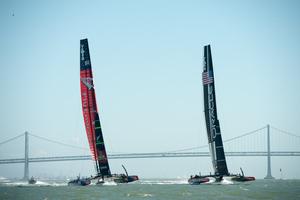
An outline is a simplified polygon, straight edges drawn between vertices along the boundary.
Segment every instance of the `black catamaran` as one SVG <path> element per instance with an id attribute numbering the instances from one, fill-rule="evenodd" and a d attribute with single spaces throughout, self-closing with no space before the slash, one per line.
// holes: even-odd
<path id="1" fill-rule="evenodd" d="M 99 114 L 98 114 L 96 101 L 93 79 L 91 63 L 88 44 L 88 39 L 84 39 L 80 41 L 80 82 L 81 92 L 82 108 L 85 126 L 86 132 L 88 139 L 89 144 L 92 157 L 95 162 L 96 175 L 88 179 L 83 180 L 79 178 L 70 182 L 76 181 L 82 185 L 86 185 L 90 184 L 90 180 L 95 179 L 99 181 L 96 183 L 104 183 L 105 180 L 111 180 L 118 183 L 126 183 L 138 180 L 138 176 L 128 176 L 127 171 L 123 165 L 126 174 L 111 174 L 104 142 L 100 121 Z"/>
<path id="2" fill-rule="evenodd" d="M 214 174 L 210 175 L 199 175 L 191 176 L 188 182 L 191 184 L 199 184 L 203 183 L 210 182 L 210 180 L 218 182 L 224 180 L 222 179 L 226 177 L 233 181 L 242 181 L 240 182 L 256 180 L 254 177 L 245 177 L 241 168 L 242 174 L 235 175 L 233 174 L 229 174 L 227 166 L 221 134 L 220 126 L 217 114 L 216 100 L 214 78 L 213 67 L 210 44 L 206 46 L 204 46 L 204 58 L 202 78 L 203 82 L 204 100 L 204 109 L 206 125 L 208 141 L 211 158 L 214 171 Z"/>
<path id="3" fill-rule="evenodd" d="M 31 177 L 28 181 L 28 184 L 36 184 L 37 180 L 35 179 L 33 178 L 35 177 Z"/>

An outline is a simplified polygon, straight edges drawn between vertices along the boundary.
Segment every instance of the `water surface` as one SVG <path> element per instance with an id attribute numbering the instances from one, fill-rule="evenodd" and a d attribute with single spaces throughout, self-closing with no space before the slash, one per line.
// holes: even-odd
<path id="1" fill-rule="evenodd" d="M 257 180 L 252 182 L 233 184 L 229 183 L 198 185 L 188 185 L 186 179 L 155 179 L 141 180 L 137 182 L 128 184 L 118 184 L 109 183 L 103 186 L 92 185 L 83 187 L 77 186 L 67 186 L 66 181 L 38 181 L 36 185 L 29 185 L 25 182 L 5 180 L 3 179 L 0 183 L 0 200 L 11 199 L 15 200 L 22 199 L 36 200 L 67 199 L 86 199 L 117 200 L 124 199 L 137 200 L 142 199 L 165 200 L 178 200 L 182 199 L 197 200 L 205 199 L 206 200 L 222 199 L 235 200 L 262 199 L 279 200 L 300 199 L 300 180 Z"/>

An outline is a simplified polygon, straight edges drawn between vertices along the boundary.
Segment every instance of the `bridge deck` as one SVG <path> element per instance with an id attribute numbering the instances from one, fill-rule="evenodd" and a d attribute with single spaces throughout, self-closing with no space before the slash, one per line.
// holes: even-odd
<path id="1" fill-rule="evenodd" d="M 108 154 L 108 158 L 111 159 L 130 159 L 151 158 L 161 158 L 184 157 L 209 157 L 209 152 L 195 152 L 175 153 L 162 152 L 160 153 L 141 153 L 119 154 Z M 29 162 L 48 162 L 80 160 L 90 160 L 92 159 L 90 155 L 84 155 L 82 156 L 67 156 L 45 157 L 41 157 L 29 158 Z M 268 156 L 268 152 L 258 151 L 256 152 L 225 152 L 226 156 L 254 156 L 252 157 L 259 156 Z M 300 152 L 284 151 L 273 151 L 275 152 L 270 152 L 272 157 L 273 156 L 300 156 Z M 11 159 L 0 159 L 0 164 L 20 163 L 24 163 L 25 159 L 23 158 L 13 158 Z"/>

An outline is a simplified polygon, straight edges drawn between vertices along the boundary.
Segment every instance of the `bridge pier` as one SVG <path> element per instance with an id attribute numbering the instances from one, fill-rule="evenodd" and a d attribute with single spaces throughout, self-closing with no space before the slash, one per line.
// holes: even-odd
<path id="1" fill-rule="evenodd" d="M 25 132 L 25 151 L 24 166 L 24 178 L 22 179 L 27 180 L 29 180 L 29 161 L 28 156 L 29 150 L 28 141 L 29 143 L 28 138 L 28 132 Z"/>
<path id="2" fill-rule="evenodd" d="M 267 128 L 267 174 L 265 178 L 263 179 L 274 179 L 274 177 L 272 177 L 271 172 L 271 160 L 270 145 L 270 126 L 268 123 Z"/>

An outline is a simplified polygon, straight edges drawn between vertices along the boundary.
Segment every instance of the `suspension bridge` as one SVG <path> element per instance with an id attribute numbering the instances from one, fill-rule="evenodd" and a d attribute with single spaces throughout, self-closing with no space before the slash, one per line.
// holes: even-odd
<path id="1" fill-rule="evenodd" d="M 239 157 L 249 156 L 256 157 L 266 157 L 267 171 L 266 179 L 273 179 L 271 171 L 271 157 L 278 156 L 287 156 L 291 157 L 300 155 L 299 146 L 300 148 L 300 136 L 274 127 L 268 125 L 261 128 L 240 135 L 236 137 L 224 140 L 225 150 L 226 157 L 234 156 Z M 24 157 L 20 158 L 10 158 L 0 159 L 0 164 L 24 163 L 24 179 L 29 179 L 29 163 L 44 162 L 72 161 L 81 160 L 90 160 L 93 158 L 89 155 L 49 156 L 29 157 L 29 136 L 33 137 L 37 139 L 67 147 L 78 148 L 82 148 L 43 137 L 26 132 L 4 141 L 0 143 L 0 147 L 5 144 L 25 136 L 25 140 L 24 151 L 25 149 Z M 205 151 L 198 151 L 201 149 L 208 149 L 208 145 L 201 146 L 176 150 L 170 151 L 150 153 L 114 153 L 108 154 L 108 159 L 122 159 L 161 158 L 184 157 L 210 157 L 209 152 Z M 228 145 L 225 143 L 232 143 L 237 142 L 243 150 L 236 151 L 232 151 L 230 147 L 237 145 Z M 254 147 L 248 144 L 251 143 L 251 137 L 256 135 L 260 137 L 254 139 L 254 146 L 260 146 L 260 148 L 252 148 Z M 283 140 L 290 140 L 290 142 L 283 142 Z"/>

